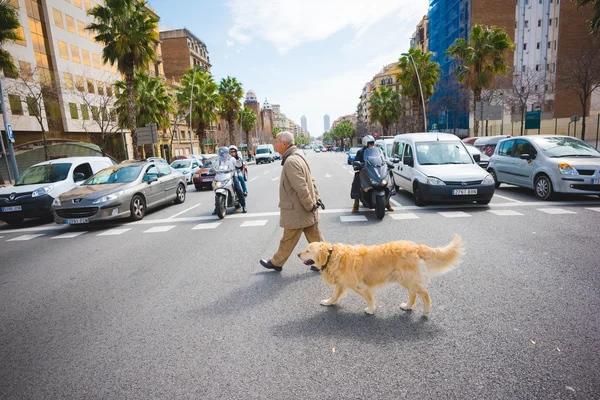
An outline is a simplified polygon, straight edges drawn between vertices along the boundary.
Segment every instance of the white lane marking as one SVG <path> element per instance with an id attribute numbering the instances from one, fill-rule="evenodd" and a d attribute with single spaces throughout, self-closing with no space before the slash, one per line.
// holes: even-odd
<path id="1" fill-rule="evenodd" d="M 499 197 L 503 199 L 511 201 L 517 203 L 523 203 L 523 201 L 521 201 L 504 196 L 500 195 L 499 195 L 496 193 L 494 193 L 494 197 Z"/>
<path id="2" fill-rule="evenodd" d="M 270 172 L 272 171 L 270 170 L 266 170 L 268 171 L 265 171 L 263 175 L 265 175 L 269 173 Z"/>
<path id="3" fill-rule="evenodd" d="M 0 236 L 0 240 L 2 238 L 4 238 L 4 236 Z"/>
<path id="4" fill-rule="evenodd" d="M 461 211 L 454 211 L 450 212 L 437 212 L 444 217 L 449 218 L 460 218 L 471 217 L 471 215 Z"/>
<path id="5" fill-rule="evenodd" d="M 187 217 L 174 218 L 168 219 L 155 219 L 157 220 L 145 219 L 139 221 L 127 223 L 126 225 L 141 225 L 159 223 L 187 222 L 201 221 L 212 220 L 217 220 L 218 216 L 214 216 L 209 216 Z"/>
<path id="6" fill-rule="evenodd" d="M 201 203 L 199 203 L 182 211 L 167 218 L 168 219 L 172 219 L 178 217 L 178 216 L 183 214 L 201 205 Z"/>
<path id="7" fill-rule="evenodd" d="M 249 221 L 246 221 L 241 224 L 240 227 L 248 227 L 263 226 L 267 224 L 268 220 L 253 220 Z"/>
<path id="8" fill-rule="evenodd" d="M 541 208 L 536 210 L 552 215 L 567 214 L 576 214 L 576 212 L 564 209 L 558 208 Z"/>
<path id="9" fill-rule="evenodd" d="M 415 219 L 419 219 L 419 218 L 416 214 L 412 213 L 403 213 L 399 214 L 390 214 L 391 218 L 395 220 L 402 220 Z"/>
<path id="10" fill-rule="evenodd" d="M 35 232 L 41 231 L 60 230 L 66 229 L 70 226 L 66 225 L 60 225 L 51 224 L 45 226 L 26 228 L 1 230 L 1 233 L 5 234 L 8 233 L 14 233 Z"/>
<path id="11" fill-rule="evenodd" d="M 26 241 L 45 235 L 43 234 L 30 234 L 28 235 L 24 235 L 11 239 L 7 240 L 8 242 L 15 241 Z"/>
<path id="12" fill-rule="evenodd" d="M 271 181 L 274 181 L 279 179 L 279 177 L 274 177 L 276 178 L 272 178 Z"/>
<path id="13" fill-rule="evenodd" d="M 248 183 L 253 181 L 254 180 L 259 178 L 260 177 L 255 177 L 251 179 L 248 181 Z"/>
<path id="14" fill-rule="evenodd" d="M 346 170 L 349 174 L 353 175 L 356 173 L 353 171 L 351 171 L 347 169 Z"/>
<path id="15" fill-rule="evenodd" d="M 103 232 L 97 235 L 98 236 L 109 236 L 120 235 L 132 229 L 130 228 L 114 228 L 116 229 L 111 229 L 105 232 Z"/>
<path id="16" fill-rule="evenodd" d="M 88 231 L 82 231 L 78 232 L 69 232 L 56 236 L 55 236 L 50 239 L 68 239 L 76 237 L 86 233 L 88 233 Z"/>
<path id="17" fill-rule="evenodd" d="M 513 210 L 486 210 L 489 212 L 496 215 L 501 216 L 522 216 L 523 214 Z"/>
<path id="18" fill-rule="evenodd" d="M 146 233 L 159 233 L 166 232 L 176 227 L 175 225 L 161 225 L 163 226 L 159 226 L 153 227 L 143 232 Z"/>
<path id="19" fill-rule="evenodd" d="M 328 178 L 333 177 L 333 175 L 331 175 L 328 173 L 323 177 Z"/>
<path id="20" fill-rule="evenodd" d="M 600 212 L 600 207 L 595 207 L 597 208 L 587 208 L 585 209 L 593 211 L 597 212 Z"/>
<path id="21" fill-rule="evenodd" d="M 219 222 L 215 222 L 211 223 L 205 223 L 199 224 L 192 228 L 192 230 L 199 230 L 214 229 L 218 227 L 221 223 Z"/>
<path id="22" fill-rule="evenodd" d="M 357 215 L 359 216 L 340 216 L 341 223 L 342 222 L 366 222 L 367 220 L 366 216 L 362 215 Z"/>
<path id="23" fill-rule="evenodd" d="M 390 202 L 396 206 L 398 207 L 402 207 L 402 205 L 398 202 L 392 198 L 390 196 Z"/>

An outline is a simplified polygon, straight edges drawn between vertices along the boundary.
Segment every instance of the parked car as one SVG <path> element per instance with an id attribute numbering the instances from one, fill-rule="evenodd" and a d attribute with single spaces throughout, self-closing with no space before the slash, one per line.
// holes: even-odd
<path id="1" fill-rule="evenodd" d="M 281 154 L 277 152 L 275 152 L 274 157 L 275 160 L 281 160 Z"/>
<path id="2" fill-rule="evenodd" d="M 76 157 L 64 158 L 38 163 L 26 169 L 20 176 L 15 184 L 0 189 L 0 219 L 11 225 L 19 226 L 26 218 L 47 217 L 52 216 L 51 206 L 55 198 L 80 184 L 97 172 L 113 164 L 110 158 L 106 157 Z"/>
<path id="3" fill-rule="evenodd" d="M 480 138 L 478 137 L 467 137 L 462 139 L 463 143 L 471 145 L 478 139 Z"/>
<path id="4" fill-rule="evenodd" d="M 413 194 L 416 206 L 421 206 L 429 202 L 470 202 L 475 201 L 479 204 L 488 204 L 494 195 L 495 183 L 493 177 L 476 164 L 477 158 L 470 155 L 462 141 L 456 135 L 441 133 L 416 133 L 399 135 L 395 137 L 392 151 L 394 167 L 393 172 L 394 182 L 397 190 L 401 188 Z"/>
<path id="5" fill-rule="evenodd" d="M 587 195 L 600 195 L 600 152 L 582 140 L 567 136 L 537 135 L 535 136 L 506 139 L 500 142 L 490 160 L 488 170 L 494 178 L 497 187 L 502 183 L 508 183 L 527 188 L 533 189 L 536 197 L 542 200 L 547 200 L 555 193 L 569 193 Z"/>
<path id="6" fill-rule="evenodd" d="M 173 161 L 170 166 L 175 169 L 182 173 L 185 177 L 188 184 L 190 184 L 193 182 L 192 177 L 195 172 L 201 167 L 201 162 L 194 157 L 186 159 L 178 160 Z"/>
<path id="7" fill-rule="evenodd" d="M 360 148 L 361 147 L 353 147 L 352 149 L 351 147 L 347 153 L 348 157 L 347 162 L 350 166 L 355 160 L 355 158 L 357 153 Z"/>
<path id="8" fill-rule="evenodd" d="M 315 153 L 321 153 L 321 149 L 319 147 L 315 147 L 314 150 Z"/>
<path id="9" fill-rule="evenodd" d="M 466 144 L 464 145 L 472 156 L 478 156 L 480 160 L 476 163 L 484 169 L 488 169 L 487 168 L 489 164 L 490 157 L 485 154 L 484 154 L 478 149 L 472 145 Z"/>
<path id="10" fill-rule="evenodd" d="M 394 139 L 392 138 L 389 138 L 385 139 L 379 139 L 375 141 L 375 146 L 379 147 L 382 151 L 384 155 L 385 158 L 387 159 L 391 157 Z"/>
<path id="11" fill-rule="evenodd" d="M 146 161 L 151 162 L 160 162 L 165 164 L 169 164 L 168 163 L 164 158 L 160 157 L 148 157 L 146 160 Z"/>
<path id="12" fill-rule="evenodd" d="M 490 157 L 494 154 L 495 149 L 498 143 L 503 140 L 512 137 L 509 135 L 499 135 L 501 136 L 480 137 L 475 140 L 473 145 L 483 153 Z"/>
<path id="13" fill-rule="evenodd" d="M 328 152 L 328 148 L 327 147 L 323 147 L 321 150 L 321 152 L 324 152 L 322 153 L 327 152 Z"/>
<path id="14" fill-rule="evenodd" d="M 121 164 L 104 169 L 85 181 L 78 187 L 64 193 L 56 198 L 52 204 L 52 211 L 57 224 L 86 224 L 91 222 L 129 217 L 134 221 L 141 220 L 149 209 L 171 202 L 178 204 L 183 203 L 186 198 L 186 181 L 183 175 L 168 165 L 158 162 L 140 162 L 136 163 Z"/>
<path id="15" fill-rule="evenodd" d="M 275 158 L 275 152 L 274 148 L 272 144 L 262 144 L 257 146 L 255 153 L 256 164 L 267 163 L 274 162 Z"/>
<path id="16" fill-rule="evenodd" d="M 212 183 L 214 179 L 215 174 L 212 170 L 216 165 L 218 157 L 215 156 L 206 160 L 201 168 L 196 171 L 193 176 L 193 182 L 196 190 L 208 189 L 212 189 Z M 244 161 L 242 169 L 242 173 L 245 181 L 248 181 L 248 174 L 247 163 Z"/>

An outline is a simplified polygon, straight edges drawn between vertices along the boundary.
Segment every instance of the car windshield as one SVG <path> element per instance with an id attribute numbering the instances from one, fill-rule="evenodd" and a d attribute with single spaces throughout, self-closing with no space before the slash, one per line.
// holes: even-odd
<path id="1" fill-rule="evenodd" d="M 191 160 L 189 159 L 185 159 L 183 160 L 178 160 L 171 163 L 171 167 L 175 168 L 176 169 L 184 169 L 189 168 L 191 164 Z"/>
<path id="2" fill-rule="evenodd" d="M 259 148 L 258 150 L 257 148 L 256 154 L 263 154 L 268 153 L 268 149 L 266 148 Z"/>
<path id="3" fill-rule="evenodd" d="M 472 164 L 472 159 L 461 142 L 437 141 L 435 142 L 417 143 L 416 146 L 417 158 L 420 165 L 435 165 L 458 164 Z"/>
<path id="4" fill-rule="evenodd" d="M 380 148 L 376 146 L 372 147 L 370 147 L 364 150 L 364 160 L 368 163 L 373 166 L 380 166 L 384 164 L 384 161 L 383 154 Z"/>
<path id="5" fill-rule="evenodd" d="M 533 139 L 537 146 L 539 146 L 546 155 L 550 157 L 600 157 L 600 152 L 585 142 L 575 138 L 563 137 L 548 137 L 544 138 L 535 138 Z"/>
<path id="6" fill-rule="evenodd" d="M 217 158 L 218 157 L 214 157 L 209 159 L 208 159 L 204 162 L 203 167 L 204 168 L 212 168 L 216 166 Z"/>
<path id="7" fill-rule="evenodd" d="M 138 177 L 142 169 L 142 165 L 130 165 L 120 168 L 107 168 L 100 171 L 82 184 L 85 185 L 98 185 L 120 183 L 126 183 L 135 181 Z"/>
<path id="8" fill-rule="evenodd" d="M 35 184 L 52 183 L 62 181 L 66 179 L 72 164 L 70 163 L 58 163 L 54 164 L 48 164 L 36 166 L 33 166 L 24 171 L 17 181 L 15 185 L 16 186 Z"/>
<path id="9" fill-rule="evenodd" d="M 388 156 L 392 154 L 393 143 L 388 143 L 386 146 L 386 153 Z"/>

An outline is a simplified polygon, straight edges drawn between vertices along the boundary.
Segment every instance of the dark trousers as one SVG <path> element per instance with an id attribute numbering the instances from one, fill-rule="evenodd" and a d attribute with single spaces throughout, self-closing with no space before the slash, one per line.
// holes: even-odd
<path id="1" fill-rule="evenodd" d="M 241 205 L 246 207 L 246 199 L 242 190 L 239 178 L 237 174 L 238 173 L 234 174 L 233 173 L 234 184 L 234 188 L 239 200 Z"/>
<path id="2" fill-rule="evenodd" d="M 361 195 L 361 183 L 360 179 L 359 172 L 355 172 L 355 173 L 351 188 L 351 199 L 360 199 Z"/>

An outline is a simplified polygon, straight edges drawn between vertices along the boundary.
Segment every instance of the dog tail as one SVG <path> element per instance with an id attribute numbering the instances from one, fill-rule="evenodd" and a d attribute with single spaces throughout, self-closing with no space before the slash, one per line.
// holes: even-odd
<path id="1" fill-rule="evenodd" d="M 445 247 L 433 248 L 423 245 L 419 246 L 418 253 L 419 257 L 424 261 L 431 276 L 439 275 L 447 272 L 453 269 L 460 260 L 463 253 L 463 240 L 456 234 L 451 243 Z"/>

